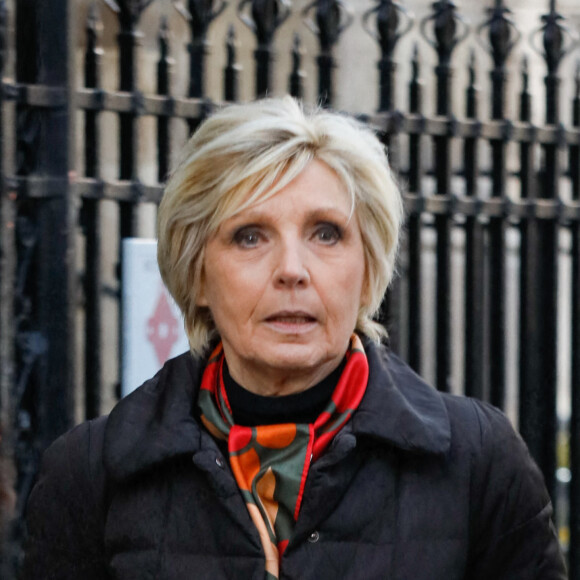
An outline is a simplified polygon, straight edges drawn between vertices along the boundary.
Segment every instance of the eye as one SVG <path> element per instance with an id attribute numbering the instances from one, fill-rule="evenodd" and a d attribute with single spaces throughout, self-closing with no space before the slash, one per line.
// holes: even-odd
<path id="1" fill-rule="evenodd" d="M 233 236 L 233 243 L 242 248 L 252 248 L 257 246 L 264 238 L 263 234 L 258 228 L 245 226 L 236 230 Z"/>
<path id="2" fill-rule="evenodd" d="M 342 239 L 343 235 L 343 231 L 341 227 L 336 224 L 330 223 L 326 223 L 318 224 L 315 230 L 315 238 L 320 242 L 326 245 L 333 245 Z"/>

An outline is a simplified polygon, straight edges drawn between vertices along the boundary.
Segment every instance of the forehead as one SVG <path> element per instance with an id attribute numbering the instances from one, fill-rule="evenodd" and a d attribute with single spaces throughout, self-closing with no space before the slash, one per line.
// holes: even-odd
<path id="1" fill-rule="evenodd" d="M 329 210 L 334 210 L 345 214 L 349 217 L 354 214 L 354 202 L 353 198 L 336 172 L 323 162 L 318 160 L 313 160 L 297 175 L 286 179 L 282 179 L 272 187 L 257 196 L 252 191 L 246 194 L 233 210 L 230 217 L 268 212 L 278 212 L 283 215 L 289 212 L 296 213 Z"/>

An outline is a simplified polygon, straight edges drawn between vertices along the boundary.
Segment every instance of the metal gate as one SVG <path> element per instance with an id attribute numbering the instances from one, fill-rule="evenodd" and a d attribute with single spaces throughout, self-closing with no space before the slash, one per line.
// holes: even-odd
<path id="1" fill-rule="evenodd" d="M 408 216 L 397 281 L 384 301 L 383 320 L 390 330 L 391 344 L 416 370 L 431 373 L 436 387 L 486 399 L 503 408 L 513 399 L 517 426 L 541 468 L 556 506 L 562 541 L 568 552 L 571 578 L 580 579 L 580 64 L 574 79 L 561 73 L 561 64 L 580 54 L 576 32 L 550 0 L 531 40 L 521 37 L 506 0 L 490 0 L 471 29 L 451 0 L 439 0 L 415 21 L 403 1 L 368 0 L 366 12 L 354 15 L 341 0 L 290 3 L 286 0 L 184 0 L 103 0 L 99 2 L 67 0 L 0 0 L 0 160 L 0 406 L 4 443 L 17 467 L 18 502 L 3 572 L 9 579 L 19 566 L 23 507 L 38 467 L 40 454 L 52 440 L 79 420 L 106 412 L 115 381 L 119 349 L 104 348 L 109 336 L 117 336 L 119 276 L 111 283 L 107 271 L 118 261 L 120 240 L 140 234 L 143 210 L 159 203 L 172 158 L 190 131 L 221 102 L 239 100 L 242 75 L 234 26 L 223 38 L 225 61 L 217 62 L 208 54 L 209 29 L 238 15 L 256 39 L 253 57 L 255 97 L 284 92 L 272 88 L 283 83 L 290 94 L 301 98 L 309 91 L 322 106 L 333 107 L 337 101 L 336 76 L 342 70 L 336 47 L 347 44 L 355 29 L 366 30 L 376 41 L 377 84 L 364 88 L 377 94 L 375 112 L 351 111 L 375 127 L 388 147 L 392 163 L 404 186 Z M 156 66 L 142 69 L 142 28 L 150 4 L 174 4 L 188 24 L 187 89 L 178 95 L 171 82 L 177 46 L 167 17 L 159 23 Z M 288 48 L 290 69 L 282 71 L 273 57 L 280 29 L 304 20 L 318 40 L 317 55 L 304 55 L 298 34 Z M 115 16 L 117 45 L 110 61 L 100 45 L 100 15 L 109 9 Z M 206 77 L 221 67 L 223 95 L 208 94 Z M 116 67 L 117 87 L 107 87 L 102 81 L 104 64 Z M 514 50 L 524 44 L 537 57 L 514 63 Z M 117 151 L 113 176 L 102 160 L 110 145 Z M 302 69 L 313 59 L 318 80 L 310 86 Z M 413 51 L 397 51 L 407 34 L 419 39 Z M 427 68 L 420 63 L 425 50 L 432 50 L 436 66 Z M 155 142 L 155 153 L 144 163 L 141 148 Z M 558 418 L 556 403 L 563 396 L 567 399 L 565 417 Z M 464 85 L 453 80 L 459 65 L 466 69 Z M 84 44 L 83 59 L 77 58 L 79 37 Z M 542 92 L 530 88 L 541 75 Z M 464 55 L 466 46 L 477 48 L 468 59 Z M 490 114 L 480 113 L 483 95 Z M 452 104 L 461 97 L 462 111 Z M 116 245 L 111 259 L 110 237 Z M 405 66 L 409 79 L 400 79 Z"/>

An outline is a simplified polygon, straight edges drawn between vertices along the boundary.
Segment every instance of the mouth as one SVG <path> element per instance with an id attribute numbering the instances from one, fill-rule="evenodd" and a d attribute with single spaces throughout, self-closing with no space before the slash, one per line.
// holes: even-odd
<path id="1" fill-rule="evenodd" d="M 294 333 L 303 332 L 309 330 L 316 324 L 317 320 L 314 316 L 309 313 L 302 311 L 280 311 L 268 316 L 265 320 L 266 323 L 273 328 L 280 331 Z"/>

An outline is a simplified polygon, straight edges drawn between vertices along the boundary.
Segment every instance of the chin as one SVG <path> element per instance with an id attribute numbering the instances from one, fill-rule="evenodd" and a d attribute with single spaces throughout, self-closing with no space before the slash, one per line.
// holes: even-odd
<path id="1" fill-rule="evenodd" d="M 312 345 L 302 344 L 285 344 L 267 350 L 270 352 L 264 352 L 264 357 L 267 361 L 268 367 L 292 370 L 308 370 L 321 365 L 328 361 L 331 357 L 322 355 L 322 353 L 317 353 Z"/>

